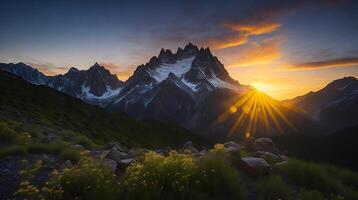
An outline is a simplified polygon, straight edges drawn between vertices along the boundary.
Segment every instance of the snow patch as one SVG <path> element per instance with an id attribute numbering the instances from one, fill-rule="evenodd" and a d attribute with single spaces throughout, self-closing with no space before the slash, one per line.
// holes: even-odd
<path id="1" fill-rule="evenodd" d="M 181 76 L 189 71 L 193 62 L 195 58 L 195 56 L 192 57 L 183 59 L 182 59 L 173 64 L 162 64 L 157 68 L 154 70 L 150 70 L 148 71 L 152 78 L 153 78 L 158 82 L 160 82 L 164 80 L 168 77 L 169 73 L 173 73 L 174 74 L 178 77 L 182 77 Z"/>
<path id="2" fill-rule="evenodd" d="M 81 87 L 82 91 L 82 98 L 87 99 L 94 99 L 101 100 L 111 98 L 119 94 L 122 88 L 114 89 L 112 89 L 108 86 L 106 86 L 106 92 L 104 93 L 100 96 L 92 95 L 94 94 L 90 93 L 90 86 L 85 86 L 85 84 L 84 83 Z"/>

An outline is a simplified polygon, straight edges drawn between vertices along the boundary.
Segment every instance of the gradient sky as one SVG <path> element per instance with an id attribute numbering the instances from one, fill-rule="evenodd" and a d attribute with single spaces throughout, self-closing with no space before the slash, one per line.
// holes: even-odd
<path id="1" fill-rule="evenodd" d="M 139 64 L 146 63 L 150 57 L 158 54 L 161 48 L 168 48 L 174 51 L 189 42 L 210 48 L 226 67 L 232 77 L 244 84 L 252 84 L 277 99 L 285 99 L 317 90 L 333 80 L 347 76 L 358 76 L 358 2 L 353 0 L 302 0 L 290 1 L 268 0 L 254 1 L 250 0 L 200 1 L 172 1 L 168 0 L 158 1 L 89 1 L 57 1 L 51 0 L 37 1 L 0 0 L 0 62 L 24 62 L 36 67 L 46 74 L 64 73 L 70 66 L 85 69 L 97 62 L 101 63 L 118 75 L 119 79 L 126 79 Z"/>

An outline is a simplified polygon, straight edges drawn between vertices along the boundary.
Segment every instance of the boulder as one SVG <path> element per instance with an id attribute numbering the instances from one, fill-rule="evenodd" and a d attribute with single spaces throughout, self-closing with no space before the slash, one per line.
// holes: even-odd
<path id="1" fill-rule="evenodd" d="M 66 160 L 65 162 L 61 164 L 60 169 L 62 170 L 66 168 L 71 168 L 73 165 L 71 161 L 70 160 Z"/>
<path id="2" fill-rule="evenodd" d="M 184 152 L 188 152 L 194 154 L 198 154 L 199 152 L 194 146 L 192 142 L 190 141 L 189 141 L 185 143 L 182 149 Z"/>
<path id="3" fill-rule="evenodd" d="M 261 151 L 268 152 L 276 154 L 280 153 L 279 152 L 277 148 L 270 138 L 259 138 L 254 141 L 253 147 L 255 151 Z"/>
<path id="4" fill-rule="evenodd" d="M 257 157 L 262 158 L 269 162 L 276 162 L 281 161 L 281 160 L 280 156 L 274 154 L 269 152 L 259 151 L 258 151 L 254 153 L 254 157 Z"/>
<path id="5" fill-rule="evenodd" d="M 114 172 L 116 172 L 117 168 L 118 164 L 117 166 L 117 162 L 111 159 L 104 159 L 103 164 L 108 167 Z"/>
<path id="6" fill-rule="evenodd" d="M 118 163 L 122 160 L 128 158 L 128 155 L 126 153 L 122 152 L 115 148 L 112 148 L 105 156 L 105 158 L 113 160 L 117 162 Z"/>
<path id="7" fill-rule="evenodd" d="M 262 158 L 248 157 L 242 157 L 239 163 L 239 168 L 249 174 L 253 176 L 258 176 L 267 174 L 271 172 L 271 168 L 269 164 L 263 159 Z"/>
<path id="8" fill-rule="evenodd" d="M 55 134 L 51 133 L 48 133 L 41 139 L 41 143 L 46 143 L 46 144 L 50 143 L 55 140 L 56 137 Z"/>
<path id="9" fill-rule="evenodd" d="M 240 149 L 240 145 L 232 141 L 224 143 L 224 147 L 227 149 L 238 150 Z"/>
<path id="10" fill-rule="evenodd" d="M 128 159 L 124 159 L 119 161 L 118 163 L 118 167 L 122 169 L 124 169 L 128 167 L 131 163 L 135 161 L 135 159 L 130 158 Z"/>
<path id="11" fill-rule="evenodd" d="M 126 148 L 118 142 L 112 142 L 111 144 L 110 142 L 110 146 L 113 148 L 117 148 L 116 149 L 122 152 L 128 152 L 128 149 Z"/>

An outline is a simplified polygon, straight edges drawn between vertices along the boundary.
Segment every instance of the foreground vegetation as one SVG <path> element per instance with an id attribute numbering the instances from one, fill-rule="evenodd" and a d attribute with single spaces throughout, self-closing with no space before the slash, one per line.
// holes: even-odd
<path id="1" fill-rule="evenodd" d="M 242 177 L 249 176 L 236 165 L 240 155 L 240 151 L 226 152 L 222 145 L 217 145 L 205 155 L 207 156 L 199 157 L 187 152 L 171 151 L 166 157 L 153 151 L 144 153 L 121 174 L 112 172 L 110 168 L 104 164 L 103 157 L 96 159 L 91 158 L 86 151 L 81 153 L 81 159 L 76 165 L 59 171 L 55 170 L 47 182 L 40 186 L 32 184 L 32 179 L 41 166 L 41 160 L 32 167 L 26 167 L 21 171 L 23 179 L 15 195 L 16 199 L 143 199 L 246 199 L 251 191 L 248 186 L 247 180 Z M 332 200 L 345 199 L 358 199 L 358 174 L 349 170 L 341 169 L 332 166 L 312 163 L 292 159 L 287 162 L 272 164 L 273 170 L 270 174 L 250 178 L 251 186 L 255 187 L 258 192 L 256 199 L 289 199 L 312 200 L 328 199 Z"/>

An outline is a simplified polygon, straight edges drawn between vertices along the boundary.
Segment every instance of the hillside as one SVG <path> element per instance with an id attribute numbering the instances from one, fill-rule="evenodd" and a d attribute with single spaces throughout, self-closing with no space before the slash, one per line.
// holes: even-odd
<path id="1" fill-rule="evenodd" d="M 175 146 L 189 140 L 199 143 L 206 143 L 200 138 L 193 135 L 188 131 L 175 125 L 153 121 L 143 121 L 131 119 L 124 114 L 110 114 L 98 107 L 89 105 L 80 100 L 64 94 L 46 86 L 39 86 L 33 85 L 17 77 L 6 72 L 0 71 L 0 120 L 12 124 L 17 124 L 17 128 L 32 134 L 36 134 L 40 137 L 50 134 L 58 134 L 65 131 L 70 131 L 76 134 L 86 136 L 93 140 L 100 145 L 105 143 L 117 141 L 128 146 L 155 147 L 162 146 Z"/>

